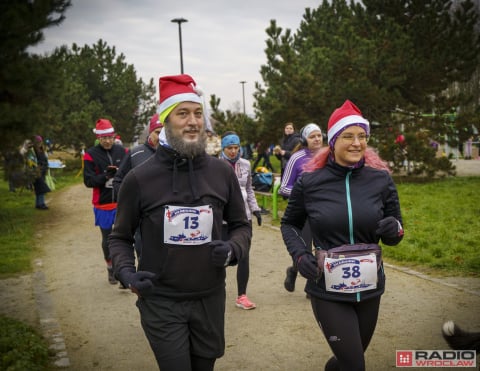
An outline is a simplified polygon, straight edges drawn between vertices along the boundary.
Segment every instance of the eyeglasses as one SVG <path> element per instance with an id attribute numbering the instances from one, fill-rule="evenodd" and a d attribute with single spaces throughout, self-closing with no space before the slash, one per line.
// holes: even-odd
<path id="1" fill-rule="evenodd" d="M 355 142 L 355 138 L 356 139 L 361 143 L 367 143 L 369 139 L 369 136 L 365 134 L 361 134 L 357 135 L 347 133 L 340 136 L 340 137 L 344 143 L 346 143 L 351 144 Z"/>
<path id="2" fill-rule="evenodd" d="M 116 138 L 108 136 L 107 136 L 103 137 L 100 137 L 99 140 L 102 141 L 112 141 Z"/>

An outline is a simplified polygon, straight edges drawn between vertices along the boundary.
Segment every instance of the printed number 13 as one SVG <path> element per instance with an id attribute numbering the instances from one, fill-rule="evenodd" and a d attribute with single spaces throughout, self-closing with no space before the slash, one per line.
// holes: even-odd
<path id="1" fill-rule="evenodd" d="M 184 223 L 184 228 L 187 229 L 197 229 L 199 225 L 198 221 L 198 217 L 186 217 L 183 219 Z"/>

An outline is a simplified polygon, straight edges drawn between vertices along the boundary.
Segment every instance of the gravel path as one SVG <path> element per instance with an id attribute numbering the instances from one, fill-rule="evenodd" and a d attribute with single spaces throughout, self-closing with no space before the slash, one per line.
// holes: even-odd
<path id="1" fill-rule="evenodd" d="M 107 283 L 107 273 L 102 259 L 99 230 L 93 226 L 93 214 L 90 203 L 90 191 L 81 184 L 65 190 L 51 193 L 49 201 L 52 217 L 46 229 L 38 234 L 43 250 L 42 256 L 34 262 L 34 274 L 0 280 L 0 313 L 26 322 L 41 329 L 55 350 L 57 366 L 71 370 L 156 370 L 156 364 L 140 326 L 134 294 Z M 295 293 L 287 293 L 283 287 L 284 272 L 290 261 L 277 228 L 266 225 L 260 227 L 255 226 L 251 255 L 251 273 L 248 295 L 258 306 L 254 311 L 242 311 L 234 306 L 236 291 L 235 268 L 228 268 L 226 326 L 226 355 L 216 363 L 216 370 L 320 370 L 330 355 L 330 351 L 315 322 L 310 306 L 301 287 L 305 281 L 300 277 Z M 448 349 L 440 334 L 442 322 L 452 319 L 467 328 L 479 331 L 478 311 L 480 307 L 480 278 L 435 278 L 413 271 L 386 264 L 387 288 L 383 298 L 376 332 L 366 355 L 368 370 L 385 370 L 395 368 L 395 350 L 410 349 Z M 459 175 L 480 174 L 480 161 L 471 160 L 459 171 Z"/>

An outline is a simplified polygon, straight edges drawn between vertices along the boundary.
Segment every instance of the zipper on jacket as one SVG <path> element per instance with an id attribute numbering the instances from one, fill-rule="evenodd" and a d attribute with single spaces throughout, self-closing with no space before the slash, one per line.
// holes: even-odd
<path id="1" fill-rule="evenodd" d="M 350 191 L 350 180 L 352 172 L 353 171 L 349 171 L 346 176 L 345 181 L 346 190 L 347 206 L 348 213 L 349 229 L 349 236 L 350 244 L 354 244 L 355 242 L 354 238 L 353 225 L 353 215 L 351 202 Z M 361 297 L 361 293 L 357 291 L 356 296 L 356 301 L 360 303 Z"/>
<path id="2" fill-rule="evenodd" d="M 346 176 L 345 180 L 346 192 L 346 197 L 348 214 L 349 230 L 349 238 L 350 244 L 354 244 L 355 243 L 354 239 L 353 224 L 353 217 L 351 201 L 350 192 L 350 178 L 352 173 L 353 172 L 349 171 Z"/>
<path id="3" fill-rule="evenodd" d="M 113 162 L 113 160 L 109 151 L 107 150 L 106 149 L 106 153 L 110 163 L 110 165 L 114 165 Z M 112 195 L 111 201 L 112 203 L 115 202 L 115 194 L 114 189 L 112 186 L 111 197 Z"/>

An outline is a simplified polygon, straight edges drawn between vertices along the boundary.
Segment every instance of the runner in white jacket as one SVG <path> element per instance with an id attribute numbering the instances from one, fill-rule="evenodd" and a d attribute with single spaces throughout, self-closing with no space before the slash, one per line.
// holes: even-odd
<path id="1" fill-rule="evenodd" d="M 226 132 L 222 137 L 221 146 L 222 144 L 222 151 L 219 158 L 230 164 L 233 168 L 238 179 L 244 201 L 246 213 L 251 227 L 252 214 L 256 216 L 258 225 L 261 225 L 261 217 L 260 208 L 257 203 L 254 191 L 252 186 L 251 165 L 248 160 L 241 158 L 240 139 L 236 133 L 232 132 Z M 238 262 L 237 273 L 237 285 L 238 295 L 236 301 L 236 306 L 243 309 L 247 310 L 256 308 L 255 303 L 251 302 L 246 295 L 246 291 L 249 278 L 249 256 L 250 244 L 243 259 Z M 224 239 L 228 238 L 225 234 Z"/>

